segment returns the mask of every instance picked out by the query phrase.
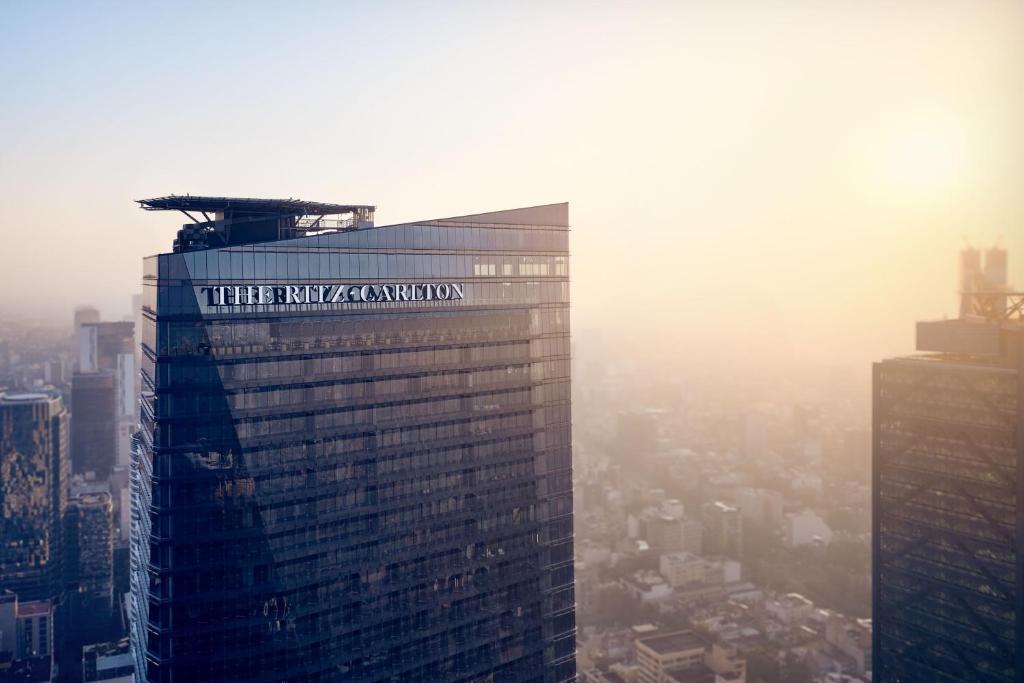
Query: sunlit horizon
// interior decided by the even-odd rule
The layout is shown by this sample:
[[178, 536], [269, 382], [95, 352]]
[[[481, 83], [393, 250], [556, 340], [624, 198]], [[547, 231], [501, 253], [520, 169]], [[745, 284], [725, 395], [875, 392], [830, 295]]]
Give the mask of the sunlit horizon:
[[[377, 224], [568, 200], [573, 231], [573, 306], [577, 342], [586, 329], [626, 341], [640, 329], [651, 346], [696, 362], [853, 362], [913, 350], [913, 321], [955, 314], [957, 252], [967, 243], [983, 248], [998, 242], [1010, 252], [1011, 282], [1024, 287], [1021, 136], [1024, 13], [1017, 3], [790, 3], [778, 4], [645, 3], [642, 8], [526, 6], [515, 11], [481, 5], [418, 10], [400, 6], [257, 6], [241, 17], [227, 8], [211, 8], [182, 35], [174, 19], [187, 9], [23, 6], [9, 9], [3, 32], [5, 150], [0, 165], [5, 212], [0, 251], [20, 255], [0, 275], [0, 314], [69, 323], [73, 306], [93, 304], [111, 319], [124, 317], [139, 286], [141, 257], [168, 250], [181, 218], [143, 214], [132, 200], [175, 193], [279, 197], [378, 204]], [[268, 30], [300, 16], [304, 30], [270, 37]]]

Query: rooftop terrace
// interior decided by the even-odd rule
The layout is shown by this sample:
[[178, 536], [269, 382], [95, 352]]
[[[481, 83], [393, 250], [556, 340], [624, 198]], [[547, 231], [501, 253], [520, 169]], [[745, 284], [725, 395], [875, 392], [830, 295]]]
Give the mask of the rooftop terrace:
[[[170, 195], [164, 197], [136, 200], [142, 209], [149, 211], [179, 211], [192, 221], [180, 230], [174, 244], [174, 252], [190, 251], [289, 239], [308, 235], [373, 226], [375, 206], [326, 203], [294, 199], [273, 199]], [[345, 216], [342, 218], [326, 218], [329, 216]]]
[[702, 638], [692, 631], [682, 631], [641, 639], [636, 642], [659, 654], [666, 654], [683, 651], [699, 649], [704, 649], [707, 644]]

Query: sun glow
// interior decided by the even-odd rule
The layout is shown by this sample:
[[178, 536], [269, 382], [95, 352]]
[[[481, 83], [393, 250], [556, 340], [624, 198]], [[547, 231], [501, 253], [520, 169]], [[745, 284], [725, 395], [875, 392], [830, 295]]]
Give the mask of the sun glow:
[[908, 191], [931, 192], [949, 188], [963, 172], [966, 161], [966, 145], [962, 129], [952, 124], [936, 121], [918, 121], [898, 127], [889, 132], [882, 146], [882, 169], [885, 179], [892, 189], [903, 192]]

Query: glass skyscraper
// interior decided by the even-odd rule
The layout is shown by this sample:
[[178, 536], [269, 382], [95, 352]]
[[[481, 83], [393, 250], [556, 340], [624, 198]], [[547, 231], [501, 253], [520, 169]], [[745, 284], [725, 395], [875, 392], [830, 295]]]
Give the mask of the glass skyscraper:
[[[1024, 680], [1024, 340], [1024, 293], [1013, 293], [1005, 284], [1005, 251], [991, 250], [987, 270], [981, 273], [976, 250], [964, 251], [965, 272], [960, 319], [918, 323], [917, 344], [921, 354], [877, 363], [874, 370], [873, 521], [873, 680], [885, 683], [1012, 683]], [[1002, 264], [1001, 273], [993, 278], [992, 267]]]
[[281, 200], [169, 197], [139, 202], [150, 210], [180, 210], [195, 221], [178, 233], [174, 252], [145, 259], [141, 427], [133, 448], [132, 639], [140, 679], [154, 682], [259, 681], [569, 681], [575, 679], [567, 204], [373, 227], [373, 208]]
[[49, 600], [58, 606], [63, 600], [63, 550], [61, 526], [67, 503], [70, 474], [68, 450], [68, 413], [59, 395], [48, 393], [0, 393], [0, 538], [0, 592], [11, 589], [22, 601]]

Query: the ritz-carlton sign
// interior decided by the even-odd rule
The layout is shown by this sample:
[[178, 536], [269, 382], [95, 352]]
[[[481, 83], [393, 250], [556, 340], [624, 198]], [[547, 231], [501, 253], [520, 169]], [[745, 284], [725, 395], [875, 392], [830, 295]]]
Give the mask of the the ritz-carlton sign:
[[279, 305], [297, 304], [301, 305], [344, 303], [443, 301], [455, 301], [464, 299], [464, 283], [417, 283], [413, 284], [363, 284], [253, 285], [229, 285], [199, 287], [200, 293], [205, 296], [207, 305], [213, 307]]

